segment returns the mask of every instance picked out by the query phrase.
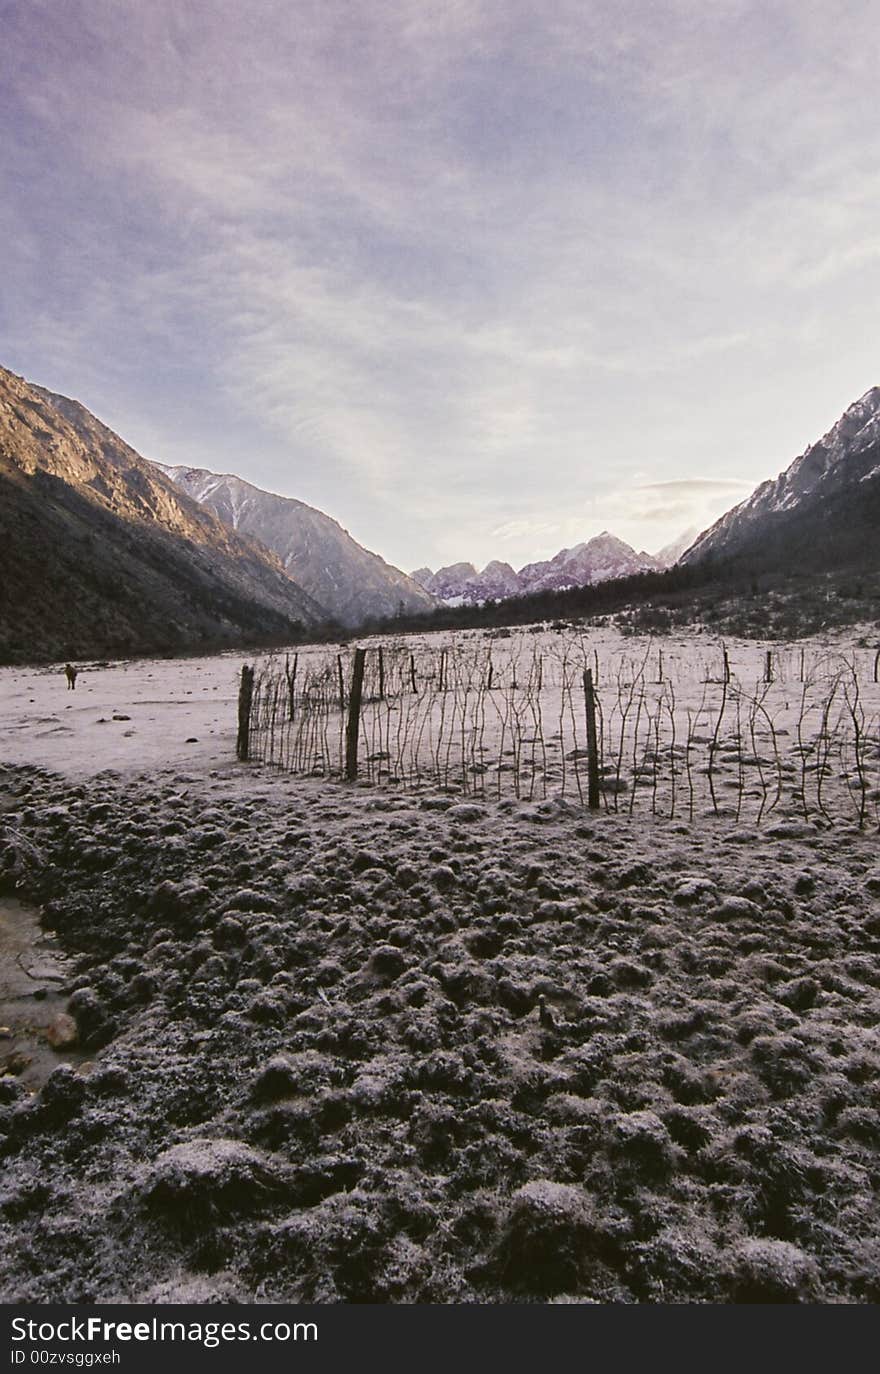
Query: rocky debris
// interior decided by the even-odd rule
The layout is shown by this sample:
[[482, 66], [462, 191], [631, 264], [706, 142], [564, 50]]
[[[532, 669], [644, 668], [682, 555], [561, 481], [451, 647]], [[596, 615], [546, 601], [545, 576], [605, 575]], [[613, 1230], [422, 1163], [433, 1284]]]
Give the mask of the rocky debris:
[[64, 1049], [71, 1048], [78, 1043], [79, 1035], [77, 1025], [72, 1017], [64, 1013], [59, 1013], [51, 1019], [45, 1031], [45, 1038], [54, 1049]]

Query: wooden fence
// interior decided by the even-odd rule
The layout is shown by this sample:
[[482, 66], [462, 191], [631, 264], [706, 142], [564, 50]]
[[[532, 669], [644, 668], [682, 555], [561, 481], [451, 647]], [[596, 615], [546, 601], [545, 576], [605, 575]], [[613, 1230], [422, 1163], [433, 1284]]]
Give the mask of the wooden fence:
[[300, 774], [415, 790], [439, 789], [465, 797], [543, 799], [553, 795], [616, 813], [644, 813], [689, 819], [708, 813], [756, 823], [782, 814], [877, 825], [880, 797], [880, 691], [876, 683], [878, 657], [813, 653], [808, 660], [802, 648], [764, 652], [755, 660], [756, 680], [747, 684], [734, 671], [725, 645], [689, 658], [665, 653], [662, 645], [600, 663], [598, 652], [581, 638], [547, 653], [469, 641], [437, 649], [424, 644], [373, 646], [334, 653], [302, 652], [242, 670], [238, 756]]

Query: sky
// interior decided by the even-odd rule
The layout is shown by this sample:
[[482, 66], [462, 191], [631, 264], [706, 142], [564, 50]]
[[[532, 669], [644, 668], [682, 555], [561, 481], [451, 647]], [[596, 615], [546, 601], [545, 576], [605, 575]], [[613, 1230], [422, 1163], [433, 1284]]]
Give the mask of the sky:
[[518, 567], [607, 530], [651, 553], [689, 528], [702, 528], [786, 465], [880, 378], [877, 305], [880, 298], [880, 34], [875, 0], [184, 0], [0, 0], [0, 364], [78, 399], [148, 458], [224, 471], [326, 510], [363, 543], [403, 569], [500, 558]]

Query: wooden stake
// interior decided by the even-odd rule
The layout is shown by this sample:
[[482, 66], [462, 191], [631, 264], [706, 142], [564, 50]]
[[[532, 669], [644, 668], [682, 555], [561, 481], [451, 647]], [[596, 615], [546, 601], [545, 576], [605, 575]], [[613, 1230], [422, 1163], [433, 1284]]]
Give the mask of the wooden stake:
[[237, 757], [240, 761], [248, 761], [249, 757], [250, 728], [251, 710], [253, 694], [254, 670], [252, 666], [242, 665], [238, 705], [238, 716]]
[[410, 656], [410, 673], [412, 689], [414, 695], [417, 691], [417, 686], [416, 671], [415, 658], [412, 653]]
[[349, 711], [346, 735], [346, 780], [355, 782], [358, 772], [358, 744], [360, 713], [366, 651], [362, 648], [356, 648], [355, 652], [349, 698]]
[[379, 683], [378, 692], [380, 700], [384, 700], [385, 692], [385, 677], [383, 651], [382, 647], [378, 646], [378, 663]]
[[337, 654], [338, 680], [338, 684], [340, 707], [340, 711], [344, 713], [345, 707], [345, 696], [344, 677], [342, 656]]
[[290, 667], [289, 656], [286, 656], [285, 665], [285, 673], [287, 681], [288, 691], [288, 718], [293, 721], [295, 710], [295, 684], [297, 672], [298, 660], [298, 654], [294, 655], [292, 668]]
[[585, 702], [588, 760], [588, 805], [591, 810], [597, 810], [600, 806], [599, 773], [595, 699], [592, 670], [586, 669], [583, 676]]

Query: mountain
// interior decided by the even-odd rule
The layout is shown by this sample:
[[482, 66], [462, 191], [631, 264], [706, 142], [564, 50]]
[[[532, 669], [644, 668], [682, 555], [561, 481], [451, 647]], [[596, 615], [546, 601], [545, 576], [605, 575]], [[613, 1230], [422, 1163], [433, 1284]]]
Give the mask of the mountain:
[[266, 492], [233, 475], [219, 475], [204, 469], [162, 466], [162, 470], [184, 491], [233, 529], [256, 538], [279, 555], [289, 576], [346, 627], [356, 627], [368, 619], [431, 610], [436, 599], [418, 583], [357, 543], [335, 520], [300, 501]]
[[659, 564], [652, 556], [643, 552], [638, 554], [628, 544], [604, 530], [600, 535], [571, 549], [564, 549], [549, 560], [528, 565], [520, 570], [519, 576], [527, 591], [559, 590], [629, 576], [639, 572], [657, 570]]
[[447, 604], [471, 604], [547, 590], [565, 589], [658, 569], [668, 564], [646, 553], [638, 553], [623, 541], [606, 531], [571, 549], [564, 549], [549, 560], [527, 564], [517, 572], [507, 563], [492, 561], [479, 574], [473, 564], [465, 562], [448, 566], [435, 573], [424, 567], [411, 576], [427, 590]]
[[701, 532], [699, 526], [693, 526], [659, 550], [655, 557], [658, 564], [661, 568], [669, 568], [678, 562], [684, 552], [689, 549]]
[[0, 367], [0, 661], [13, 662], [113, 654], [159, 652], [289, 639], [301, 629], [326, 618], [325, 610], [287, 577], [276, 555], [235, 534], [186, 495], [78, 402], [56, 395]]
[[880, 568], [880, 388], [874, 387], [847, 409], [831, 430], [791, 463], [776, 479], [763, 482], [751, 496], [720, 518], [692, 544], [679, 561], [686, 565], [723, 561], [737, 563], [755, 571], [811, 572], [845, 567]]
[[484, 600], [475, 565], [465, 562], [461, 562], [438, 569], [424, 585], [426, 590], [445, 603], [459, 604], [464, 601]]
[[508, 563], [496, 560], [492, 560], [483, 570], [479, 577], [481, 589], [485, 594], [485, 599], [499, 600], [519, 594], [521, 584], [520, 577]]

